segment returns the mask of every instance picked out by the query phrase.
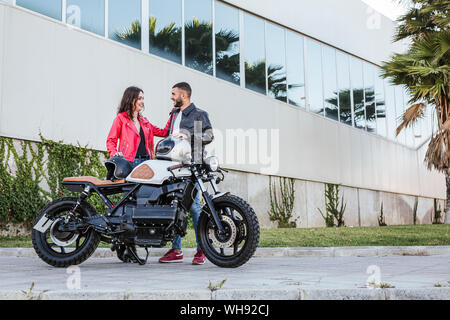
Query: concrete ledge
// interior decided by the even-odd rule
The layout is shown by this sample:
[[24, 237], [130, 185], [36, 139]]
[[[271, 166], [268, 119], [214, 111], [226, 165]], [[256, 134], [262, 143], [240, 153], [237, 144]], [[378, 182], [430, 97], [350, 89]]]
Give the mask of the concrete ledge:
[[[327, 247], [321, 248], [315, 247], [293, 248], [258, 248], [254, 257], [260, 258], [281, 257], [341, 257], [356, 256], [360, 257], [381, 256], [393, 256], [397, 255], [406, 256], [425, 256], [450, 254], [450, 246], [416, 246], [384, 247], [374, 246], [372, 247]], [[0, 248], [0, 256], [29, 257], [37, 257], [33, 248]], [[92, 257], [99, 258], [108, 258], [115, 257], [116, 253], [107, 248], [99, 248], [94, 253]], [[149, 257], [161, 257], [167, 252], [168, 248], [154, 248], [149, 250]], [[189, 258], [195, 255], [196, 249], [191, 248], [183, 249], [184, 256]], [[139, 247], [138, 252], [141, 256], [145, 256], [145, 250]]]
[[294, 289], [290, 290], [278, 289], [266, 289], [244, 290], [240, 289], [228, 290], [223, 289], [213, 292], [206, 290], [159, 290], [142, 292], [116, 291], [91, 291], [75, 290], [36, 292], [31, 295], [27, 295], [16, 291], [0, 291], [0, 300], [198, 300], [314, 300], [450, 300], [450, 288], [447, 287], [443, 288], [417, 289], [367, 289], [363, 288], [353, 289]]

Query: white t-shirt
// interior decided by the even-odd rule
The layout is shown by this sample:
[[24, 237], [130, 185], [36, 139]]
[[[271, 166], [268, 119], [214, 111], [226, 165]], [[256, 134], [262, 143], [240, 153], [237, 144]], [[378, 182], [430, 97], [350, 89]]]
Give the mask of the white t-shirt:
[[176, 133], [180, 133], [180, 124], [182, 116], [182, 112], [181, 111], [177, 113], [173, 127], [172, 132], [172, 134]]

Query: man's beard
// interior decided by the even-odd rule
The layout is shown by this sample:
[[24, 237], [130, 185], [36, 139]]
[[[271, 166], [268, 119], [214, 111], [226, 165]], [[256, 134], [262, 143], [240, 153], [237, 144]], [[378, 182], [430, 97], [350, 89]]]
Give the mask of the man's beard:
[[181, 108], [181, 107], [183, 104], [184, 103], [180, 100], [178, 100], [174, 103], [174, 107], [177, 108]]

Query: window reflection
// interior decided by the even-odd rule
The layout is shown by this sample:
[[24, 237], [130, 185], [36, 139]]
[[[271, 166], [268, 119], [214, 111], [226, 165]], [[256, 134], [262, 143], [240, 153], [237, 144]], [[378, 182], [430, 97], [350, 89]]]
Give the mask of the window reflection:
[[338, 99], [337, 81], [336, 60], [336, 54], [335, 49], [330, 47], [324, 46], [322, 48], [323, 74], [324, 100], [325, 114], [328, 117], [337, 121], [339, 116]]
[[264, 21], [246, 13], [244, 16], [244, 37], [245, 69], [245, 80], [246, 88], [250, 89], [263, 94], [266, 94], [266, 77], [265, 50], [264, 27]]
[[287, 102], [286, 64], [285, 39], [285, 33], [284, 29], [268, 22], [266, 31], [267, 61], [268, 66], [267, 71], [268, 95], [283, 102]]
[[364, 62], [363, 66], [364, 78], [364, 88], [365, 110], [365, 118], [366, 128], [368, 132], [376, 133], [376, 118], [377, 120], [375, 101], [375, 73], [374, 66], [368, 63]]
[[[402, 122], [403, 115], [404, 111], [404, 104], [403, 89], [402, 87], [397, 85], [396, 87], [395, 85], [395, 91], [396, 111], [396, 127], [398, 127]], [[403, 144], [407, 143], [406, 142], [406, 139], [405, 130], [402, 130], [397, 137], [397, 141]]]
[[213, 74], [212, 55], [212, 2], [209, 0], [184, 0], [185, 18], [185, 65], [197, 70], [211, 75]]
[[287, 31], [286, 55], [287, 75], [288, 102], [293, 105], [305, 108], [305, 91], [304, 68], [304, 38], [296, 33], [289, 31]]
[[17, 5], [39, 13], [58, 20], [61, 20], [62, 16], [62, 7], [61, 0], [48, 0], [44, 1], [40, 0], [41, 1], [31, 0], [16, 0]]
[[348, 55], [338, 51], [336, 54], [337, 62], [338, 78], [339, 100], [339, 107], [340, 121], [348, 125], [352, 126], [352, 114], [350, 92], [350, 84], [349, 63], [349, 59]]
[[104, 17], [105, 11], [104, 0], [67, 0], [66, 19], [67, 23], [97, 34], [100, 35], [104, 35], [105, 31], [105, 26]]
[[109, 38], [125, 44], [135, 48], [140, 49], [141, 47], [141, 0], [109, 0], [108, 10], [109, 14], [108, 20], [109, 22]]
[[365, 129], [365, 114], [364, 97], [363, 74], [362, 61], [358, 60], [355, 58], [351, 58], [350, 68], [351, 72], [351, 76], [352, 96], [353, 100], [354, 120], [355, 127], [361, 129]]
[[236, 84], [240, 84], [240, 57], [239, 53], [240, 49], [239, 36], [239, 14], [238, 10], [217, 1], [215, 3], [215, 35], [216, 57], [216, 75], [217, 77], [231, 82]]
[[182, 46], [181, 42], [182, 36], [181, 25], [182, 21], [181, 0], [151, 0], [149, 3], [149, 14], [150, 18], [149, 25], [149, 49], [151, 53], [181, 64], [181, 54]]
[[[417, 121], [413, 127], [408, 127], [403, 129], [405, 132], [406, 145], [410, 147], [414, 147], [415, 142], [414, 133], [414, 129], [418, 129], [420, 125]], [[403, 91], [404, 109], [405, 111], [409, 108], [410, 104], [409, 105], [410, 96], [408, 92], [402, 86]]]
[[377, 134], [381, 135], [385, 137], [387, 136], [386, 110], [385, 99], [385, 91], [383, 78], [380, 75], [380, 71], [377, 67], [373, 67], [375, 75], [375, 91], [376, 113], [376, 122]]
[[323, 115], [323, 95], [322, 70], [321, 47], [320, 43], [310, 39], [306, 39], [306, 73], [308, 97], [309, 111]]
[[396, 115], [395, 92], [395, 87], [388, 82], [388, 80], [386, 80], [386, 112], [387, 124], [388, 138], [395, 141], [396, 139]]

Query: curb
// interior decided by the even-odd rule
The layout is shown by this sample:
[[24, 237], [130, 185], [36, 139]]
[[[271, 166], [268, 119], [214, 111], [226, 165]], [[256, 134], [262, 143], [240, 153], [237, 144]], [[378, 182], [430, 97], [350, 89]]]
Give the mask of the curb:
[[[288, 247], [284, 248], [258, 248], [255, 253], [254, 257], [258, 258], [299, 257], [348, 257], [352, 256], [359, 257], [382, 256], [420, 256], [443, 255], [450, 255], [450, 246], [400, 246], [384, 247], [381, 246], [377, 247], [328, 247], [320, 248], [316, 247], [292, 248]], [[0, 248], [0, 256], [27, 257], [38, 257], [33, 248]], [[98, 248], [91, 257], [98, 258], [108, 258], [115, 257], [116, 253], [107, 248]], [[149, 251], [149, 257], [159, 257], [164, 255], [168, 249], [166, 248], [151, 248]], [[191, 248], [182, 249], [185, 257], [192, 257], [196, 254], [196, 249]], [[145, 250], [139, 247], [138, 254], [145, 256]]]
[[221, 289], [218, 291], [212, 292], [208, 290], [163, 290], [139, 292], [121, 291], [101, 291], [59, 290], [36, 293], [29, 295], [16, 291], [0, 291], [0, 300], [198, 300], [314, 300], [450, 300], [450, 288], [442, 288], [410, 289], [370, 289], [366, 288], [350, 289], [259, 289], [252, 290], [236, 289]]

